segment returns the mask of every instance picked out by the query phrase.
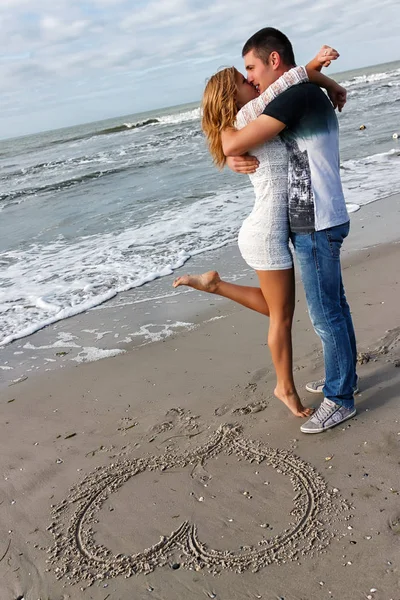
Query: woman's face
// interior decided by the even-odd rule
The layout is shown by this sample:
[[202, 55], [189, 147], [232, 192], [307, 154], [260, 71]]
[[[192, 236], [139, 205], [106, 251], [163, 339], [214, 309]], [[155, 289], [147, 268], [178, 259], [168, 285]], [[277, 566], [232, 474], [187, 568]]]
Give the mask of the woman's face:
[[236, 75], [236, 85], [237, 89], [236, 96], [235, 100], [239, 110], [242, 107], [247, 103], [255, 98], [259, 95], [256, 89], [252, 84], [248, 83], [247, 79], [242, 74], [238, 72]]

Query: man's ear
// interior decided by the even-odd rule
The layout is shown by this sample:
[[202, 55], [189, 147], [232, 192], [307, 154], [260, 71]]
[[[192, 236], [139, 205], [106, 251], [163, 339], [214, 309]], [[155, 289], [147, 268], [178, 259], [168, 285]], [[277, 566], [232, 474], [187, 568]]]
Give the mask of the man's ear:
[[276, 51], [272, 51], [269, 57], [269, 62], [273, 70], [278, 70], [281, 65], [281, 59], [280, 54]]

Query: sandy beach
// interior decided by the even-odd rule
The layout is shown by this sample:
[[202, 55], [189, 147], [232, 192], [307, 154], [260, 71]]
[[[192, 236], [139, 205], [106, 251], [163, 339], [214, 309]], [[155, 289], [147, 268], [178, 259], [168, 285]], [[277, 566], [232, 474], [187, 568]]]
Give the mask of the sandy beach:
[[[5, 388], [1, 394], [0, 587], [0, 600], [92, 600], [260, 599], [271, 600], [350, 599], [400, 600], [400, 415], [399, 411], [400, 367], [399, 241], [398, 228], [399, 196], [366, 207], [361, 218], [357, 212], [344, 261], [344, 278], [358, 336], [360, 391], [356, 398], [357, 417], [321, 435], [307, 436], [299, 431], [300, 422], [273, 396], [274, 376], [266, 342], [267, 322], [259, 315], [230, 304], [223, 311], [210, 300], [208, 319], [197, 328], [101, 361], [46, 372]], [[320, 398], [303, 391], [306, 382], [324, 375], [321, 349], [308, 318], [302, 288], [299, 284], [294, 333], [295, 379], [307, 406], [317, 405]]]

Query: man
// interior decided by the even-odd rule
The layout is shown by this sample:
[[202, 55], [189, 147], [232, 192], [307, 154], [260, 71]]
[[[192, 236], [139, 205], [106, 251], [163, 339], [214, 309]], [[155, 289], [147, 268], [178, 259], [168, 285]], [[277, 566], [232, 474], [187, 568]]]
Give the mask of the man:
[[[244, 154], [253, 147], [280, 134], [289, 151], [289, 217], [291, 237], [305, 290], [310, 317], [315, 330], [323, 345], [325, 368], [325, 381], [307, 384], [307, 390], [324, 393], [324, 400], [313, 415], [300, 429], [305, 433], [320, 433], [356, 415], [353, 395], [357, 385], [356, 364], [356, 340], [349, 306], [346, 300], [341, 276], [340, 253], [342, 243], [349, 231], [349, 218], [346, 208], [340, 177], [338, 122], [332, 104], [318, 86], [308, 83], [290, 88], [270, 103], [259, 118], [240, 131], [230, 130], [223, 137], [224, 152], [231, 170], [243, 173], [254, 172], [257, 160]], [[261, 92], [296, 64], [291, 43], [284, 34], [274, 28], [264, 28], [251, 37], [244, 46], [242, 52], [249, 81]], [[332, 101], [341, 109], [345, 101], [345, 90]]]

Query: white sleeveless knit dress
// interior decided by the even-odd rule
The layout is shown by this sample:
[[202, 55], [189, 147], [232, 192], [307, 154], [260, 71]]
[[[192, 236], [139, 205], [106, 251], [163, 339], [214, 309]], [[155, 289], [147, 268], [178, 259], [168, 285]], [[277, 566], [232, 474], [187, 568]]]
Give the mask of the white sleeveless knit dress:
[[[239, 233], [238, 243], [241, 254], [246, 263], [255, 270], [280, 270], [289, 269], [294, 265], [289, 245], [288, 188], [288, 155], [285, 145], [278, 137], [270, 141], [251, 150], [251, 154], [258, 158], [260, 165], [256, 172], [249, 176], [254, 188], [256, 198], [253, 210], [243, 223]], [[235, 127], [241, 129], [261, 115], [266, 105], [281, 93], [293, 85], [308, 81], [307, 73], [305, 67], [295, 67], [283, 75], [258, 97], [245, 105], [238, 113]]]

